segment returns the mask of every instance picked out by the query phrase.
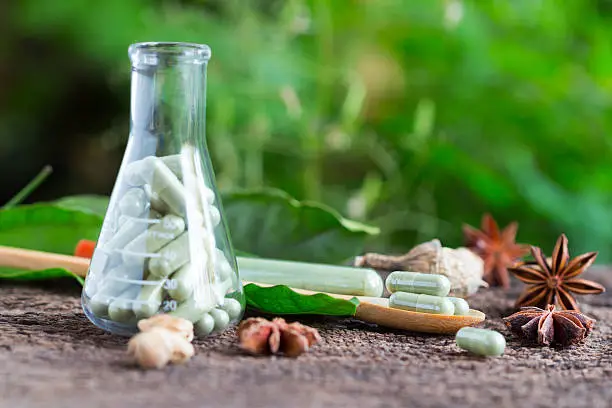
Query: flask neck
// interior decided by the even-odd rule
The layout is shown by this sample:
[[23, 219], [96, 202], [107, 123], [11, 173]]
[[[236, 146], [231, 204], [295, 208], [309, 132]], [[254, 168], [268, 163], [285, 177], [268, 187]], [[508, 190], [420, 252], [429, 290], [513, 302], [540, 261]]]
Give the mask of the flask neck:
[[205, 149], [206, 68], [210, 55], [209, 46], [186, 43], [138, 43], [130, 47], [129, 54], [132, 65], [131, 112], [131, 136], [136, 139], [144, 154], [153, 155], [171, 154], [180, 150], [180, 146], [187, 144]]

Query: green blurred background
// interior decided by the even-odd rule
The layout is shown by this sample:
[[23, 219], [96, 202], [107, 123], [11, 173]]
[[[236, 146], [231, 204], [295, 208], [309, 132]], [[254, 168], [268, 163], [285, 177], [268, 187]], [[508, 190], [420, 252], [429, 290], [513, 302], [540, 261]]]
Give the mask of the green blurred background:
[[612, 2], [603, 0], [446, 0], [284, 0], [105, 0], [15, 0], [0, 2], [0, 197], [4, 203], [45, 165], [52, 164], [55, 174], [31, 197], [30, 201], [84, 193], [110, 194], [129, 132], [130, 67], [126, 52], [130, 43], [145, 41], [181, 41], [207, 43], [213, 51], [208, 80], [208, 140], [220, 189], [268, 186], [284, 189], [296, 198], [328, 203], [346, 216], [380, 226], [383, 234], [369, 244], [369, 249], [403, 252], [417, 243], [437, 236], [448, 246], [461, 245], [461, 223], [477, 225], [483, 212], [490, 211], [503, 225], [512, 220], [520, 221], [519, 241], [541, 245], [549, 254], [559, 233], [567, 232], [573, 252], [600, 250], [599, 262], [612, 260], [612, 137]]

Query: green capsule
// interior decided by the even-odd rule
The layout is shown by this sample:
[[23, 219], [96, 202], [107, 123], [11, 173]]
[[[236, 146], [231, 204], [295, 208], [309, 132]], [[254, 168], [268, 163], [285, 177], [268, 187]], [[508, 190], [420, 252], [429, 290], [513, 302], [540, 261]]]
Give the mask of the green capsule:
[[[94, 314], [99, 317], [108, 315], [110, 305], [118, 294], [125, 292], [131, 285], [124, 280], [139, 279], [142, 277], [136, 275], [139, 271], [134, 268], [127, 268], [119, 266], [110, 270], [102, 277], [103, 281], [100, 281], [96, 287], [95, 291], [91, 296], [89, 307]], [[120, 305], [117, 303], [116, 307]]]
[[394, 292], [389, 299], [389, 306], [393, 308], [416, 312], [449, 315], [454, 315], [454, 305], [448, 298], [435, 296], [424, 294], [419, 294], [404, 292]]
[[124, 323], [128, 322], [134, 319], [135, 316], [132, 309], [132, 303], [135, 297], [138, 292], [138, 287], [132, 286], [122, 293], [109, 304], [108, 311], [108, 315], [110, 319], [117, 322]]
[[145, 230], [133, 240], [127, 244], [122, 252], [125, 264], [136, 264], [143, 261], [150, 253], [155, 253], [172, 241], [185, 231], [185, 222], [183, 218], [173, 215], [167, 215], [149, 228]]
[[498, 332], [491, 330], [469, 327], [462, 327], [456, 334], [456, 343], [458, 347], [462, 349], [478, 355], [489, 356], [498, 356], [503, 354], [505, 349], [506, 343], [504, 336]]
[[187, 263], [175, 272], [168, 281], [169, 285], [168, 294], [174, 299], [178, 301], [186, 301], [193, 292], [194, 286], [196, 281], [194, 275], [191, 263]]
[[239, 318], [241, 313], [242, 313], [242, 307], [239, 301], [235, 299], [231, 298], [225, 298], [222, 307], [223, 311], [224, 310], [228, 313], [230, 320], [233, 320]]
[[176, 176], [180, 180], [182, 180], [181, 156], [179, 153], [174, 155], [165, 156], [159, 157], [163, 162]]
[[136, 302], [134, 301], [133, 310], [138, 319], [148, 318], [156, 314], [159, 310], [161, 306], [163, 297], [163, 291], [165, 284], [165, 279], [159, 280], [153, 277], [152, 277], [143, 282], [146, 284], [143, 284]]
[[214, 321], [214, 331], [220, 332], [228, 327], [230, 322], [230, 318], [227, 312], [223, 310], [219, 309], [214, 309], [210, 311], [210, 315]]
[[148, 225], [130, 217], [121, 216], [119, 223], [120, 226], [117, 232], [107, 241], [100, 246], [105, 250], [109, 252], [116, 249], [122, 249], [147, 229]]
[[152, 275], [161, 278], [167, 277], [190, 261], [189, 244], [189, 237], [187, 232], [185, 232], [176, 239], [161, 249], [158, 253], [161, 257], [154, 258], [149, 261], [149, 270]]
[[162, 201], [169, 207], [173, 214], [184, 216], [185, 214], [185, 189], [182, 183], [172, 171], [160, 159], [154, 162], [154, 172], [153, 181], [151, 185], [153, 192], [157, 194]]
[[194, 325], [194, 330], [197, 335], [209, 335], [214, 330], [215, 322], [211, 315], [209, 313], [205, 313]]
[[426, 294], [434, 296], [439, 296], [443, 297], [449, 294], [451, 287], [450, 281], [446, 276], [437, 274], [426, 274], [422, 273], [397, 271], [389, 274], [385, 282], [387, 290], [392, 293], [400, 291], [421, 294]]
[[139, 217], [144, 213], [148, 206], [148, 199], [144, 190], [140, 188], [131, 188], [126, 192], [120, 200], [118, 204], [120, 214], [125, 216], [132, 217]]
[[200, 320], [205, 313], [209, 312], [213, 309], [214, 305], [210, 300], [208, 301], [204, 300], [197, 302], [192, 298], [177, 304], [175, 300], [168, 301], [168, 304], [172, 305], [176, 304], [177, 307], [172, 306], [170, 311], [167, 314], [185, 319], [190, 321], [194, 323]]
[[467, 315], [469, 311], [469, 305], [467, 301], [461, 298], [453, 297], [448, 297], [448, 298], [453, 304], [455, 308], [455, 310], [454, 314], [457, 315]]

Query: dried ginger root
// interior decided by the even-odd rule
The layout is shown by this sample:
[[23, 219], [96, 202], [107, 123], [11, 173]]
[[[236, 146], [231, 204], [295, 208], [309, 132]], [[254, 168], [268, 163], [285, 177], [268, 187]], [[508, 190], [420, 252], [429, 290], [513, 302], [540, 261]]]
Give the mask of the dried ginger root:
[[193, 338], [193, 327], [192, 323], [184, 319], [174, 317], [165, 315], [157, 315], [150, 318], [141, 320], [137, 323], [141, 332], [132, 337], [128, 343], [127, 353], [133, 361], [141, 367], [147, 369], [161, 369], [169, 363], [176, 364], [182, 364], [188, 361], [194, 355], [195, 350], [191, 342]]
[[188, 320], [164, 314], [158, 314], [146, 319], [143, 319], [138, 322], [138, 327], [141, 332], [145, 332], [155, 327], [161, 327], [182, 335], [189, 342], [193, 340], [194, 336], [194, 330], [193, 323]]

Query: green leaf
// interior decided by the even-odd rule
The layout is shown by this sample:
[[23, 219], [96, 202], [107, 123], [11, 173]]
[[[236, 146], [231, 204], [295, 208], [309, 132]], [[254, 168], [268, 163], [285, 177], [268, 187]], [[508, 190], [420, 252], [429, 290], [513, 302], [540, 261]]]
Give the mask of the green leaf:
[[258, 310], [258, 311], [273, 314], [306, 314], [340, 316], [353, 316], [359, 303], [356, 297], [350, 300], [338, 299], [322, 293], [307, 295], [300, 294], [283, 285], [264, 287], [250, 283], [245, 286], [245, 292], [248, 306]]
[[[47, 204], [36, 204], [34, 205], [26, 205], [0, 210], [0, 245], [68, 255], [72, 255], [77, 242], [81, 239], [97, 240], [103, 219], [96, 215], [74, 210], [70, 210]], [[0, 268], [0, 279], [27, 280], [39, 280], [70, 276], [75, 277], [72, 273], [63, 269], [55, 268], [39, 271], [26, 271], [10, 268]]]
[[222, 195], [224, 211], [234, 247], [244, 252], [267, 258], [323, 263], [340, 264], [362, 252], [366, 238], [379, 233], [379, 228], [343, 218], [334, 210], [324, 205], [308, 202], [299, 202], [280, 190], [266, 189], [229, 192]]
[[72, 255], [77, 242], [82, 239], [97, 240], [103, 221], [102, 217], [80, 211], [61, 208], [47, 204], [33, 204], [20, 206], [0, 211], [0, 245], [43, 251], [68, 255]]
[[58, 278], [71, 277], [77, 280], [82, 286], [85, 280], [81, 277], [63, 268], [55, 268], [36, 271], [29, 271], [6, 268], [0, 268], [0, 279], [14, 280], [19, 281], [30, 281], [54, 279]]
[[73, 196], [67, 196], [52, 203], [59, 207], [70, 210], [74, 210], [94, 214], [103, 217], [105, 216], [109, 202], [109, 197], [97, 195], [77, 195]]

